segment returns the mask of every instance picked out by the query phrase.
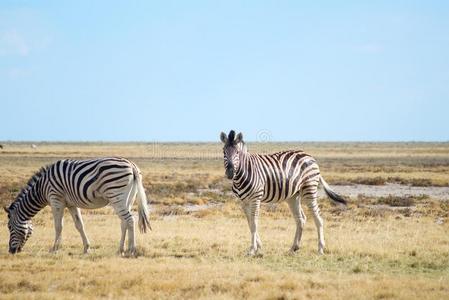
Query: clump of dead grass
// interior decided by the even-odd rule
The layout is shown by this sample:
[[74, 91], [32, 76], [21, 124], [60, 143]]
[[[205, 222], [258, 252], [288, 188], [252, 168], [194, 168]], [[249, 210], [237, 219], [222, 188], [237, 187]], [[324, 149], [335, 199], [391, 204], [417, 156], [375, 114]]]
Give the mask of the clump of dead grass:
[[390, 195], [386, 197], [379, 197], [377, 201], [378, 204], [383, 204], [395, 207], [405, 207], [414, 206], [417, 197], [408, 195], [404, 196], [394, 196]]

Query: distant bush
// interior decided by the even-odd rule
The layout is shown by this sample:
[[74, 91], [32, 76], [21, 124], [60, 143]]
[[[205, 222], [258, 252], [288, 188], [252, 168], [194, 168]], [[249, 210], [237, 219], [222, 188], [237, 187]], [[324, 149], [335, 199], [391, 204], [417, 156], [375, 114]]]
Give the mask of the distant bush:
[[427, 178], [404, 178], [397, 176], [393, 177], [388, 177], [387, 181], [391, 183], [403, 184], [405, 185], [418, 186], [423, 187], [436, 185], [431, 179]]
[[420, 199], [421, 200], [427, 198], [427, 196], [417, 196], [419, 197], [409, 195], [403, 196], [396, 196], [390, 195], [386, 197], [379, 197], [377, 203], [379, 204], [383, 204], [395, 207], [406, 207], [413, 206], [416, 204], [416, 200]]

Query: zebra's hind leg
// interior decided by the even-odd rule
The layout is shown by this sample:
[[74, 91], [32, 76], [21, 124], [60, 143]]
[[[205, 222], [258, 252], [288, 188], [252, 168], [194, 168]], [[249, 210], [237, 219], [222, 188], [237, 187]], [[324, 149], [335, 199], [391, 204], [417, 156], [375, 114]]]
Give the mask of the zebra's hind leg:
[[76, 207], [68, 207], [69, 211], [73, 219], [76, 228], [80, 234], [83, 242], [84, 249], [84, 253], [87, 254], [89, 250], [90, 246], [90, 244], [84, 229], [84, 226], [80, 211], [80, 209]]
[[124, 254], [124, 244], [127, 231], [128, 233], [128, 247], [127, 252], [132, 256], [136, 256], [135, 233], [134, 229], [135, 225], [134, 218], [130, 211], [126, 205], [126, 201], [117, 200], [113, 201], [110, 201], [111, 205], [121, 220], [121, 237], [119, 250], [119, 254]]
[[320, 255], [324, 254], [325, 243], [324, 236], [324, 231], [323, 220], [320, 215], [320, 210], [317, 201], [317, 190], [318, 182], [313, 181], [306, 186], [302, 189], [302, 199], [307, 203], [309, 207], [312, 212], [315, 224], [317, 229], [318, 235], [318, 252]]
[[287, 200], [287, 202], [294, 218], [296, 225], [296, 230], [292, 246], [290, 250], [291, 254], [299, 250], [300, 241], [302, 236], [302, 232], [306, 221], [306, 217], [303, 210], [302, 209], [300, 201], [300, 197], [298, 196], [297, 198], [293, 197]]
[[135, 224], [134, 215], [133, 217], [130, 213], [130, 217], [127, 221], [128, 231], [128, 251], [129, 255], [134, 256], [138, 255], [137, 254], [137, 252], [135, 240]]
[[121, 220], [121, 237], [120, 241], [118, 254], [122, 256], [126, 255], [125, 254], [125, 247], [124, 249], [126, 235], [127, 227], [127, 223], [125, 220]]
[[256, 237], [257, 251], [260, 251], [262, 248], [262, 243], [259, 235], [257, 231], [256, 233]]

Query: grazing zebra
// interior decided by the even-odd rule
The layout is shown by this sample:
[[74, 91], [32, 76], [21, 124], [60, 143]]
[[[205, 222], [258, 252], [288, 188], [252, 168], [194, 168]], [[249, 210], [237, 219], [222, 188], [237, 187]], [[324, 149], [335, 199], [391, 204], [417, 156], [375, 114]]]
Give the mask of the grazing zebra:
[[331, 189], [320, 174], [319, 168], [315, 159], [302, 151], [285, 151], [267, 155], [249, 153], [244, 143], [242, 133], [235, 135], [235, 131], [231, 130], [228, 136], [222, 131], [220, 138], [224, 145], [224, 165], [227, 178], [233, 180], [232, 192], [242, 201], [242, 207], [248, 222], [251, 234], [251, 244], [248, 254], [255, 255], [261, 247], [261, 242], [258, 232], [258, 217], [261, 203], [274, 203], [286, 200], [296, 222], [296, 232], [290, 252], [298, 251], [303, 228], [307, 219], [301, 206], [301, 201], [305, 201], [311, 209], [318, 232], [318, 253], [323, 255], [325, 245], [322, 220], [317, 202], [317, 189], [320, 182], [321, 182], [328, 197], [339, 203], [346, 204], [345, 200]]
[[148, 218], [149, 214], [146, 195], [142, 183], [142, 179], [140, 171], [134, 163], [124, 158], [102, 158], [86, 160], [75, 160], [63, 159], [43, 168], [35, 174], [21, 191], [14, 202], [5, 210], [9, 216], [8, 228], [10, 232], [9, 252], [13, 254], [21, 251], [27, 239], [31, 236], [32, 230], [31, 218], [47, 205], [51, 206], [55, 228], [55, 240], [51, 251], [57, 251], [60, 245], [64, 210], [67, 207], [82, 238], [85, 254], [89, 249], [89, 241], [86, 235], [79, 208], [90, 209], [100, 208], [110, 204], [121, 219], [121, 236], [119, 253], [124, 255], [124, 246], [126, 234], [128, 230], [128, 250], [131, 255], [135, 255], [136, 251], [134, 227], [134, 218], [130, 211], [137, 193], [138, 199], [138, 224], [141, 232], [146, 232], [147, 228], [151, 228]]

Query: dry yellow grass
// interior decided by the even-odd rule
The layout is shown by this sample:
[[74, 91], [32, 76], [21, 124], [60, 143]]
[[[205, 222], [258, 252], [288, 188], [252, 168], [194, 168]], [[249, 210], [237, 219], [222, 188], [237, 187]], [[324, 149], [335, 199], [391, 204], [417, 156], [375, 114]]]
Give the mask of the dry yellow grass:
[[[109, 208], [83, 212], [87, 232], [94, 250], [88, 255], [82, 255], [82, 242], [68, 214], [65, 219], [62, 250], [56, 254], [47, 253], [54, 238], [52, 217], [48, 208], [37, 215], [34, 221], [35, 232], [25, 246], [23, 252], [15, 256], [7, 254], [8, 233], [4, 213], [0, 219], [0, 299], [121, 298], [135, 299], [146, 298], [188, 298], [213, 299], [246, 298], [273, 299], [346, 299], [350, 298], [377, 299], [443, 299], [449, 296], [449, 205], [433, 199], [417, 199], [411, 208], [392, 209], [370, 205], [386, 202], [381, 199], [353, 199], [347, 210], [341, 210], [330, 205], [328, 200], [321, 199], [328, 253], [318, 257], [315, 225], [309, 216], [304, 233], [300, 253], [292, 256], [288, 254], [294, 232], [294, 224], [286, 205], [280, 205], [277, 210], [263, 209], [260, 232], [264, 244], [263, 257], [251, 258], [244, 256], [250, 241], [247, 224], [235, 200], [231, 196], [218, 193], [198, 193], [197, 188], [229, 190], [229, 182], [223, 180], [221, 153], [215, 154], [217, 158], [192, 158], [191, 153], [200, 149], [220, 149], [218, 145], [170, 145], [165, 147], [179, 147], [180, 154], [173, 150], [178, 159], [162, 159], [153, 157], [146, 152], [146, 144], [95, 144], [39, 145], [35, 151], [26, 144], [7, 146], [0, 156], [0, 199], [4, 204], [11, 200], [30, 175], [42, 165], [61, 157], [83, 157], [109, 155], [120, 155], [132, 158], [141, 167], [149, 194], [156, 204], [152, 216], [153, 231], [145, 235], [138, 234], [137, 239], [140, 256], [136, 258], [121, 258], [116, 255], [120, 232], [119, 220]], [[322, 171], [326, 176], [351, 180], [360, 176], [372, 178], [397, 166], [400, 176], [407, 176], [411, 172], [419, 178], [434, 180], [441, 175], [441, 182], [448, 182], [447, 165], [449, 144], [416, 145], [386, 144], [349, 145], [345, 144], [307, 144], [310, 153], [320, 157]], [[222, 202], [221, 206], [213, 206], [205, 210], [190, 213], [171, 204], [200, 203]], [[397, 161], [390, 161], [390, 151]], [[277, 149], [286, 145], [271, 145]], [[414, 151], [419, 159], [412, 158]]]
[[[399, 217], [395, 214], [385, 216], [367, 217], [355, 207], [341, 214], [333, 214], [325, 207], [327, 253], [321, 257], [316, 255], [316, 233], [313, 222], [309, 222], [304, 233], [302, 250], [296, 255], [292, 256], [287, 253], [294, 231], [294, 226], [285, 205], [276, 212], [265, 212], [261, 219], [261, 233], [264, 244], [264, 257], [250, 258], [244, 255], [248, 242], [247, 224], [234, 201], [223, 209], [211, 211], [207, 214], [164, 216], [153, 214], [153, 231], [146, 235], [138, 235], [140, 257], [135, 259], [118, 257], [116, 253], [119, 234], [119, 220], [108, 208], [84, 215], [87, 231], [92, 241], [93, 251], [87, 255], [82, 255], [82, 243], [70, 219], [66, 218], [63, 247], [58, 254], [47, 253], [53, 238], [53, 229], [51, 215], [48, 208], [36, 217], [35, 233], [26, 246], [23, 252], [15, 256], [7, 255], [7, 230], [0, 231], [0, 248], [5, 250], [0, 253], [0, 294], [2, 298], [120, 298], [155, 298], [168, 297], [191, 298], [289, 298], [306, 299], [310, 298], [333, 299], [361, 298], [440, 299], [449, 294], [449, 225], [436, 225], [434, 216]], [[7, 228], [3, 219], [0, 227]]]

